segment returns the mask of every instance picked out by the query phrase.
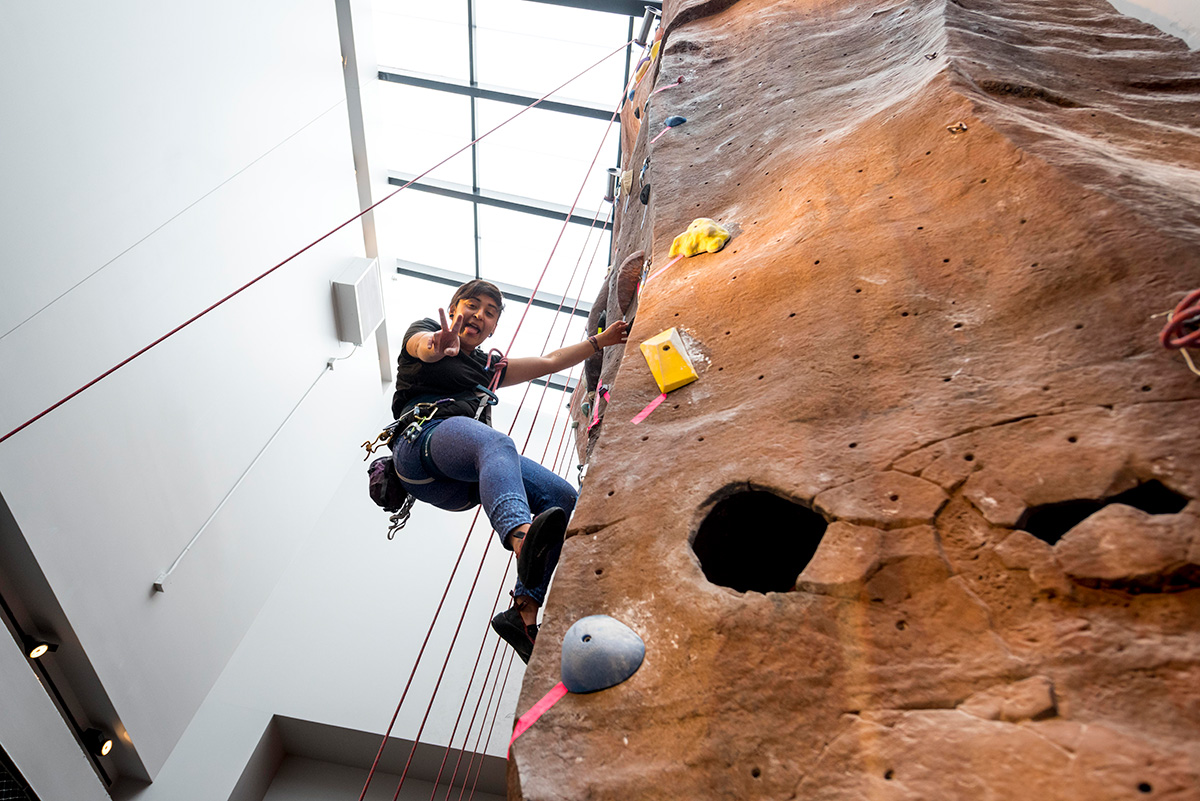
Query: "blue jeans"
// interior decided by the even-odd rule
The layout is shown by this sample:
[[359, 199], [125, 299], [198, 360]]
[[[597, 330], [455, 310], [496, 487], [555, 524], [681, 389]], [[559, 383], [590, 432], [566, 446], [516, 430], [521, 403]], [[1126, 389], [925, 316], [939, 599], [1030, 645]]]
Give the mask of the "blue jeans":
[[[570, 516], [578, 495], [568, 482], [536, 462], [520, 455], [509, 437], [476, 420], [466, 417], [452, 417], [429, 422], [414, 444], [399, 438], [393, 444], [393, 462], [406, 488], [417, 500], [451, 511], [465, 511], [480, 503], [505, 549], [513, 550], [507, 534], [517, 527], [530, 522], [533, 516], [552, 507], [562, 507]], [[559, 558], [560, 546], [550, 556], [545, 574], [535, 587], [525, 587], [518, 579], [513, 595], [530, 597], [540, 605], [544, 602], [547, 587]], [[447, 478], [434, 478], [422, 463], [420, 453], [427, 437], [434, 467]]]

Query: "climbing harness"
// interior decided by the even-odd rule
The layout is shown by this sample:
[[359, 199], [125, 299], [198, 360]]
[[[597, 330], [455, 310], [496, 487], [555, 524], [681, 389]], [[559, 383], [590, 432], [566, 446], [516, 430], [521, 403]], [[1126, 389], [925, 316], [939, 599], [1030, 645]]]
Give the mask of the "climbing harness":
[[[451, 480], [435, 466], [430, 450], [431, 438], [427, 438], [422, 444], [419, 454], [420, 463], [431, 478], [416, 480], [401, 476], [395, 469], [391, 457], [381, 457], [372, 463], [368, 471], [371, 496], [375, 503], [390, 513], [387, 535], [389, 540], [408, 522], [415, 499], [404, 487], [401, 482], [412, 484], [429, 483], [436, 480]], [[416, 403], [381, 431], [374, 440], [363, 442], [362, 446], [367, 452], [364, 461], [385, 445], [392, 448], [398, 437], [410, 444], [417, 442], [426, 425], [434, 420], [444, 404], [465, 399], [461, 396]], [[485, 409], [498, 403], [498, 398], [494, 391], [508, 362], [499, 350], [491, 350], [484, 369], [493, 373], [488, 388], [478, 383], [469, 395], [479, 398], [474, 418], [479, 421]], [[478, 503], [478, 498], [472, 495], [472, 505]]]
[[415, 502], [415, 498], [411, 495], [407, 495], [403, 506], [389, 517], [389, 526], [387, 534], [388, 540], [392, 540], [396, 532], [404, 527], [408, 521], [411, 514], [411, 510]]

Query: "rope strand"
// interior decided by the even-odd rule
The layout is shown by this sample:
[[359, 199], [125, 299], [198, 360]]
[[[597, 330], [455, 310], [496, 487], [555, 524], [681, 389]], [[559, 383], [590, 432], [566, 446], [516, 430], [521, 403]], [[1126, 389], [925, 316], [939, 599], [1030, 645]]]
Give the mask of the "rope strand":
[[[132, 355], [118, 363], [84, 385], [12, 430], [0, 437], [0, 444], [120, 369], [265, 278], [353, 222], [357, 220], [483, 139], [539, 104], [625, 48], [630, 43], [625, 43], [580, 73], [483, 134], [375, 203], [369, 206], [309, 244], [176, 327]], [[615, 110], [609, 126], [617, 115]], [[571, 213], [575, 207], [573, 203]]]
[[[420, 742], [420, 737], [423, 732], [424, 726], [427, 720], [431, 710], [441, 683], [441, 679], [444, 674], [450, 658], [453, 652], [454, 645], [457, 640], [458, 633], [466, 616], [467, 609], [467, 605], [464, 605], [463, 611], [459, 623], [458, 628], [455, 633], [454, 639], [451, 644], [450, 648], [447, 653], [437, 684], [436, 684], [424, 717], [422, 723], [414, 740], [413, 746], [400, 779], [393, 801], [398, 797], [400, 793], [407, 775], [408, 770], [414, 753], [417, 746]], [[534, 297], [543, 280], [559, 244], [565, 231], [566, 226], [569, 222], [571, 215], [572, 215], [585, 186], [586, 186], [587, 180], [586, 175], [580, 189], [575, 198], [575, 200], [570, 209], [565, 217], [562, 227], [551, 251], [551, 253], [533, 289], [530, 293], [530, 297], [526, 304], [521, 317], [518, 321], [518, 323], [508, 350], [511, 352], [512, 344], [515, 343], [516, 338], [531, 306]], [[384, 746], [391, 731], [391, 726], [389, 726], [388, 733], [385, 734], [384, 739], [384, 743], [380, 748], [379, 754], [377, 754], [375, 761], [368, 775], [366, 783], [360, 795], [359, 801], [360, 801], [364, 798], [377, 765]], [[610, 125], [606, 127], [604, 136], [601, 141], [601, 144], [588, 167], [588, 173], [589, 175], [603, 148], [604, 143], [607, 139], [608, 133], [611, 128], [611, 124], [619, 111], [620, 106], [618, 106], [609, 120]], [[524, 405], [525, 400], [528, 396], [529, 389], [529, 385], [527, 382], [524, 394], [523, 395], [508, 431], [508, 435], [511, 436]], [[483, 563], [481, 559], [480, 567], [476, 574], [475, 579], [472, 585], [471, 593], [473, 594], [475, 587], [482, 569]], [[393, 718], [393, 724], [397, 716], [404, 701], [403, 695]], [[626, 47], [630, 43], [625, 43], [617, 50], [605, 57], [606, 59], [617, 52]], [[505, 124], [533, 106], [531, 105], [520, 112], [501, 125]], [[409, 680], [410, 685], [413, 677], [418, 666], [414, 664], [413, 673]], [[533, 419], [536, 420], [537, 414], [540, 409], [541, 404], [539, 403], [538, 409], [535, 410]], [[430, 633], [432, 633], [432, 628], [436, 623], [436, 614], [434, 621], [431, 625]], [[407, 184], [399, 188], [397, 192], [409, 185]], [[488, 743], [490, 743], [491, 736], [489, 732]], [[413, 181], [417, 180], [422, 176], [418, 176], [418, 178], [414, 178]], [[509, 668], [511, 669], [511, 660], [510, 658]], [[597, 65], [593, 65], [593, 67], [589, 67], [589, 70], [593, 68]], [[560, 310], [563, 301], [560, 301]], [[449, 588], [449, 584], [446, 591], [448, 594]], [[468, 596], [468, 603], [469, 605], [470, 596]], [[478, 779], [478, 773], [476, 776], [476, 782]], [[477, 510], [476, 519], [478, 518], [478, 512]], [[471, 526], [473, 531], [474, 522]], [[485, 558], [487, 551], [485, 547]], [[427, 642], [429, 634], [427, 635], [426, 640]], [[405, 695], [407, 694], [407, 686], [406, 688]], [[451, 577], [451, 582], [453, 579], [453, 574]], [[422, 647], [422, 652], [423, 654], [424, 647]], [[438, 610], [440, 613], [440, 604]], [[598, 66], [601, 62], [597, 62]], [[418, 664], [419, 666], [419, 656], [418, 658]], [[524, 451], [522, 448], [522, 455]], [[489, 546], [490, 544], [490, 537], [489, 539]], [[495, 127], [492, 131], [496, 130]], [[567, 84], [563, 84], [564, 87]], [[488, 134], [484, 134], [485, 137]], [[409, 182], [411, 185], [412, 181]], [[480, 139], [484, 137], [481, 136]]]

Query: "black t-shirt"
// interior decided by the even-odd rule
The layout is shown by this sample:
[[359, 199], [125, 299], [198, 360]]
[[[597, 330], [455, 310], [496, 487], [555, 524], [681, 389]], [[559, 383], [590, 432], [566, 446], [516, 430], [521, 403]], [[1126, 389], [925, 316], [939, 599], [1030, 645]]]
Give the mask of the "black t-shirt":
[[[393, 418], [398, 418], [409, 408], [419, 402], [431, 402], [446, 398], [454, 398], [456, 402], [440, 404], [437, 417], [460, 416], [475, 416], [478, 404], [477, 385], [488, 386], [492, 377], [485, 369], [488, 354], [478, 348], [469, 353], [462, 350], [456, 355], [431, 363], [424, 362], [408, 353], [407, 342], [417, 333], [441, 331], [441, 325], [433, 319], [425, 318], [412, 324], [404, 335], [402, 348], [398, 358], [396, 388], [392, 403]], [[491, 423], [491, 410], [487, 407], [480, 419], [487, 424]]]

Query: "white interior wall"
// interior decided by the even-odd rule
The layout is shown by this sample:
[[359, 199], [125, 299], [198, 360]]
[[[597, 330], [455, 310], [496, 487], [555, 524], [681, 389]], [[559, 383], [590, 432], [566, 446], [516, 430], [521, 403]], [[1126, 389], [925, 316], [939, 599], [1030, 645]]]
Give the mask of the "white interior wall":
[[[0, 212], [5, 231], [0, 240], [0, 369], [5, 377], [0, 434], [15, 427], [358, 211], [334, 7], [329, 0], [273, 0], [248, 6], [226, 0], [184, 7], [126, 0], [101, 7], [81, 2], [8, 8], [0, 32], [0, 91], [11, 114], [0, 132]], [[326, 372], [326, 360], [350, 353], [335, 334], [329, 283], [348, 257], [363, 255], [362, 228], [349, 227], [0, 445], [0, 490], [116, 710], [127, 740], [116, 748], [135, 747], [149, 776], [159, 771], [355, 457], [361, 421], [376, 416], [381, 400], [374, 348], [365, 348]], [[161, 595], [150, 587], [222, 501], [294, 408], [293, 416], [223, 506]], [[58, 714], [42, 714], [39, 726], [22, 734], [42, 747], [70, 742]], [[18, 764], [37, 790], [55, 786], [46, 765]], [[4, 663], [4, 684], [25, 681], [30, 666]], [[50, 765], [78, 759], [78, 750], [47, 760]]]

